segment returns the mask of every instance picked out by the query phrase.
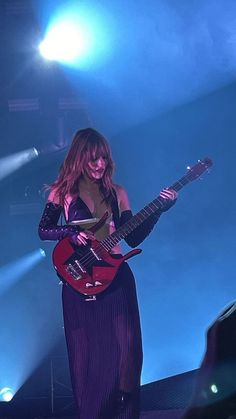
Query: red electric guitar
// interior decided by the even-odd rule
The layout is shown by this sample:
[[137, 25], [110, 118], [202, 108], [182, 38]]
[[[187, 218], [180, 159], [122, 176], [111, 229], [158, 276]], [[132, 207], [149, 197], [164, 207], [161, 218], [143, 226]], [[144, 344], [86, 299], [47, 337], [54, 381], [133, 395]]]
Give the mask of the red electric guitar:
[[[88, 301], [96, 299], [96, 295], [104, 291], [112, 282], [121, 264], [126, 260], [135, 255], [140, 253], [141, 249], [135, 249], [120, 258], [115, 258], [108, 252], [151, 215], [157, 210], [162, 208], [162, 203], [159, 196], [147, 205], [123, 225], [110, 235], [101, 241], [94, 240], [85, 246], [78, 246], [71, 241], [70, 238], [64, 238], [57, 244], [53, 252], [53, 263], [59, 277], [77, 291], [86, 296]], [[194, 166], [188, 169], [187, 173], [169, 188], [178, 191], [190, 182], [200, 177], [205, 171], [211, 167], [213, 163], [209, 158], [202, 159]], [[107, 214], [92, 228], [93, 232], [97, 231], [105, 221]]]

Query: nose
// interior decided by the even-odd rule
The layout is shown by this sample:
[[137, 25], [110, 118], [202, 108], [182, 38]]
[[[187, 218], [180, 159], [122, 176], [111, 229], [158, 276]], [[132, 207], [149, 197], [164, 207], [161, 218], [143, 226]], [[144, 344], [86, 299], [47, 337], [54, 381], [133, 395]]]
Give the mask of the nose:
[[99, 168], [103, 168], [105, 165], [105, 161], [103, 157], [101, 157], [97, 160], [97, 164]]

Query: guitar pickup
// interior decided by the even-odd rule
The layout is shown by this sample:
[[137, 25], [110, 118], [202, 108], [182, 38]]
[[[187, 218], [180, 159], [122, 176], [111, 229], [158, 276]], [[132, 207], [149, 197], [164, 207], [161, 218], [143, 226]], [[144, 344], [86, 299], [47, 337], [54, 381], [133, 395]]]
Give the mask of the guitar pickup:
[[77, 280], [81, 279], [81, 276], [76, 270], [73, 266], [72, 264], [69, 264], [67, 268], [67, 271], [72, 275], [75, 280]]

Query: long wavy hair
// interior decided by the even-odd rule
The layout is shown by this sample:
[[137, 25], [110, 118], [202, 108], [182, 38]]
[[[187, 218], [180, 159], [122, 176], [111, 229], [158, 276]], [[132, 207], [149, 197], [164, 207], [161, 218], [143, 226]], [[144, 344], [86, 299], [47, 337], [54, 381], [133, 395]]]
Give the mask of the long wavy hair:
[[66, 195], [71, 195], [73, 199], [79, 195], [79, 182], [81, 178], [84, 175], [87, 164], [96, 156], [104, 156], [107, 160], [107, 165], [103, 176], [100, 182], [100, 191], [104, 200], [109, 204], [114, 194], [112, 177], [114, 170], [114, 163], [112, 159], [111, 150], [107, 141], [97, 130], [90, 128], [85, 128], [77, 131], [74, 136], [68, 153], [63, 163], [60, 168], [58, 176], [55, 182], [50, 185], [50, 189], [54, 190], [60, 204], [64, 205], [66, 199]]

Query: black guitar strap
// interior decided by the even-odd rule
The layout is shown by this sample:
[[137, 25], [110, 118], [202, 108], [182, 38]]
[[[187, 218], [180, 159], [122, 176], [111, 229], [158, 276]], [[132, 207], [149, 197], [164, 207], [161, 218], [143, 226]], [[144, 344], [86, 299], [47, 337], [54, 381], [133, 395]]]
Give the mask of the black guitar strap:
[[116, 229], [118, 229], [120, 225], [120, 222], [119, 209], [117, 195], [115, 190], [113, 187], [113, 197], [111, 202], [111, 206], [113, 217], [113, 219]]

